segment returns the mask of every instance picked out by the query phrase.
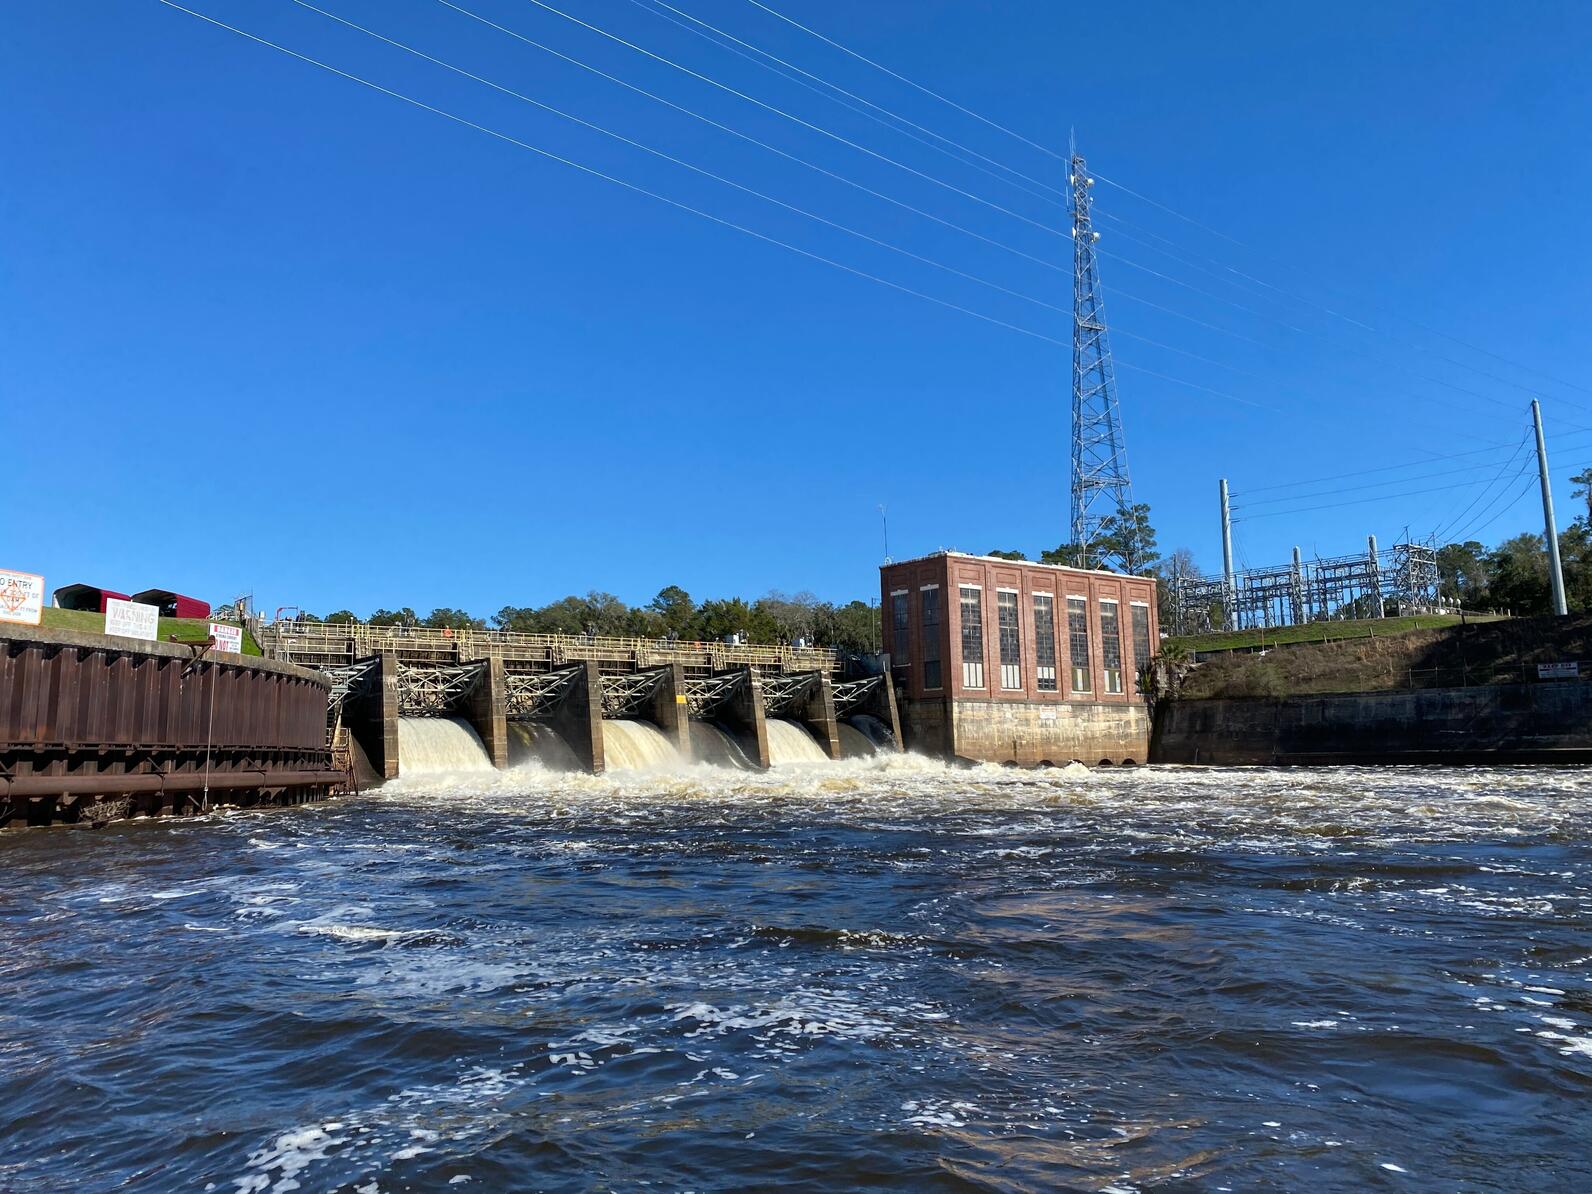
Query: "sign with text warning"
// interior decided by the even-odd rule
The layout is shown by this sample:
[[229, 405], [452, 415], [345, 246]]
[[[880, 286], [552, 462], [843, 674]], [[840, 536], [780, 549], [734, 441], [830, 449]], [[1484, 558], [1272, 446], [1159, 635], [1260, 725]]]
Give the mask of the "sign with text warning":
[[37, 626], [41, 621], [44, 591], [44, 578], [40, 575], [4, 569], [0, 569], [0, 622], [11, 622]]
[[157, 637], [159, 610], [156, 606], [115, 598], [106, 598], [105, 633], [109, 635], [154, 641]]
[[210, 623], [209, 628], [210, 634], [215, 642], [215, 649], [232, 653], [239, 654], [243, 653], [242, 629], [238, 627], [214, 623]]

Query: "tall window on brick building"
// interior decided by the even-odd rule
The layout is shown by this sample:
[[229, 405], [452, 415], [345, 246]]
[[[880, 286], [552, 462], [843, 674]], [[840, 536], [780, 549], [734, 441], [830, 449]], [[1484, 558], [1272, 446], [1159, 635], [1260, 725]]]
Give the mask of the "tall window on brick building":
[[1022, 690], [1019, 599], [1019, 594], [1014, 591], [999, 590], [997, 594], [997, 601], [1001, 689], [1006, 690]]
[[1148, 668], [1152, 653], [1149, 624], [1149, 609], [1146, 604], [1134, 603], [1130, 606], [1131, 626], [1134, 664], [1137, 674], [1143, 675]]
[[939, 629], [941, 622], [941, 590], [936, 586], [922, 589], [920, 595], [920, 654], [922, 666], [922, 684], [925, 689], [936, 690], [942, 687]]
[[1123, 692], [1122, 661], [1119, 610], [1118, 601], [1102, 598], [1100, 605], [1102, 656], [1105, 692], [1114, 694]]
[[909, 597], [906, 591], [893, 592], [891, 596], [892, 610], [892, 668], [909, 666], [910, 662]]
[[1092, 663], [1090, 650], [1087, 599], [1081, 596], [1068, 596], [1067, 601], [1069, 642], [1072, 677], [1071, 690], [1075, 692], [1089, 692], [1092, 688]]
[[961, 637], [962, 657], [962, 683], [964, 688], [975, 689], [984, 688], [984, 642], [983, 638], [981, 589], [975, 586], [961, 586], [960, 591]]
[[1054, 597], [1049, 594], [1036, 594], [1033, 598], [1034, 636], [1036, 663], [1036, 686], [1039, 691], [1057, 692], [1056, 644], [1054, 614]]

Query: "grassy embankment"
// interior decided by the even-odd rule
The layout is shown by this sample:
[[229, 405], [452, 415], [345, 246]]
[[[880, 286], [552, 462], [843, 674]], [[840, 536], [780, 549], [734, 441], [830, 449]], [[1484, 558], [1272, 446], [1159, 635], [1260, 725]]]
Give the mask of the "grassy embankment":
[[[47, 607], [42, 612], [41, 626], [48, 628], [103, 634], [105, 627], [105, 615], [92, 611], [69, 610]], [[186, 619], [161, 617], [158, 624], [158, 639], [167, 643], [174, 635], [179, 642], [202, 643], [209, 637], [209, 619]], [[259, 656], [264, 653], [245, 627], [243, 637], [243, 654]], [[218, 624], [237, 624], [218, 620]]]
[[[1361, 638], [1384, 638], [1416, 630], [1437, 629], [1461, 625], [1460, 615], [1421, 615], [1395, 618], [1314, 622], [1303, 625], [1177, 636], [1167, 639], [1168, 645], [1185, 649], [1189, 654], [1306, 643], [1321, 643]], [[1502, 616], [1467, 614], [1462, 621], [1474, 623], [1498, 620]]]
[[1566, 618], [1514, 618], [1459, 624], [1389, 633], [1382, 628], [1396, 619], [1379, 623], [1376, 636], [1362, 635], [1261, 653], [1230, 653], [1198, 664], [1184, 676], [1178, 694], [1181, 699], [1280, 697], [1316, 694], [1381, 691], [1535, 680], [1537, 663], [1581, 661], [1585, 672], [1592, 669], [1592, 614]]

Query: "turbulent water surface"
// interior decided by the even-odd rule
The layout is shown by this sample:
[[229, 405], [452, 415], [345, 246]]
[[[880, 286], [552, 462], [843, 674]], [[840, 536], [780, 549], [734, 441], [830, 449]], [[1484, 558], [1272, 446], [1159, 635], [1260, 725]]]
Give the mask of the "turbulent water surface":
[[408, 781], [359, 798], [289, 810], [0, 835], [5, 948], [0, 961], [0, 1189], [322, 1191], [807, 1188], [927, 1190], [1586, 1189], [1592, 1181], [1592, 808], [1581, 772], [1542, 769], [1015, 772], [894, 759], [802, 766], [766, 774], [703, 768], [601, 780], [521, 771]]

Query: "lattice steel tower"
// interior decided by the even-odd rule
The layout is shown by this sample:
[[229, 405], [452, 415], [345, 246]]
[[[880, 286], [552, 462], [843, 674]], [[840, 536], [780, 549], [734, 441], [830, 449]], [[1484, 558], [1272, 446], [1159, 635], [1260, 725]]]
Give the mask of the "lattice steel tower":
[[1098, 557], [1095, 547], [1102, 520], [1131, 506], [1131, 490], [1103, 304], [1095, 244], [1099, 235], [1092, 230], [1090, 189], [1093, 185], [1085, 161], [1070, 140], [1069, 174], [1074, 245], [1074, 296], [1071, 508], [1070, 541], [1079, 548], [1083, 566], [1096, 566], [1107, 561]]

